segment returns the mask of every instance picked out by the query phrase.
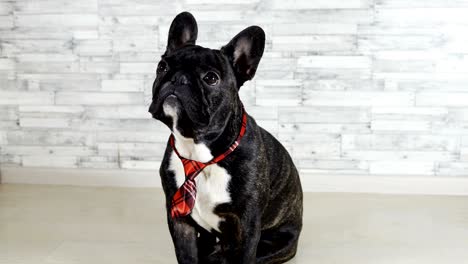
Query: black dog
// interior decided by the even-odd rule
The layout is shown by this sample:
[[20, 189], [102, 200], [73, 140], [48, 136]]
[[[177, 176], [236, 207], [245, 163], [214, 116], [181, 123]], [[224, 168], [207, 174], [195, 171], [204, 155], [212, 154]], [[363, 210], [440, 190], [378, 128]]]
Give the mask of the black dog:
[[264, 50], [265, 34], [261, 27], [251, 26], [242, 31], [220, 50], [209, 49], [195, 45], [197, 34], [197, 24], [191, 13], [183, 12], [176, 17], [170, 26], [167, 48], [158, 65], [156, 78], [153, 85], [153, 98], [149, 111], [154, 117], [167, 125], [172, 131], [160, 170], [160, 174], [166, 197], [168, 223], [179, 263], [282, 263], [294, 257], [302, 225], [302, 191], [298, 173], [287, 151], [272, 135], [256, 124], [255, 120], [247, 115], [237, 93], [244, 82], [253, 78]]

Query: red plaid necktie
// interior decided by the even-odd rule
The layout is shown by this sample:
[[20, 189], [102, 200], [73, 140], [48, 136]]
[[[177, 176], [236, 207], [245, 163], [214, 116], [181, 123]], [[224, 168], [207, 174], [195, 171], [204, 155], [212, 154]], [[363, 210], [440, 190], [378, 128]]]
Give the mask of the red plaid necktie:
[[181, 157], [176, 149], [173, 135], [170, 136], [170, 144], [175, 152], [182, 161], [186, 178], [185, 181], [175, 193], [172, 200], [171, 213], [172, 218], [187, 216], [191, 213], [195, 203], [196, 195], [196, 186], [195, 177], [207, 166], [216, 163], [222, 160], [237, 148], [241, 139], [245, 133], [247, 120], [247, 114], [243, 108], [242, 124], [240, 132], [234, 143], [222, 154], [205, 163], [192, 160]]

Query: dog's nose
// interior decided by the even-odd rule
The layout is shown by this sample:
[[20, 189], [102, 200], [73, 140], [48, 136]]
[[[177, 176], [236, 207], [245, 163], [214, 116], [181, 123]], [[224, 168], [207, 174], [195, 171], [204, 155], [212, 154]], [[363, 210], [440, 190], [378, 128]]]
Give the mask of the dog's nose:
[[185, 85], [189, 84], [189, 81], [187, 76], [185, 75], [187, 74], [180, 73], [176, 73], [171, 80], [173, 84], [180, 85]]

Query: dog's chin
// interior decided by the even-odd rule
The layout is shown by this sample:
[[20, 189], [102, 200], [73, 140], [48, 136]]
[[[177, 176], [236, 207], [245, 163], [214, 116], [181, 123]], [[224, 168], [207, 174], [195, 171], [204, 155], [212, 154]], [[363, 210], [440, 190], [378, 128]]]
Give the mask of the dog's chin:
[[173, 95], [168, 95], [164, 100], [162, 105], [162, 109], [164, 113], [167, 117], [171, 117], [173, 120], [177, 119], [180, 112], [182, 106], [177, 96]]
[[169, 95], [165, 98], [161, 100], [155, 101], [152, 102], [150, 106], [149, 111], [154, 119], [160, 120], [166, 117], [171, 117], [172, 119], [176, 113], [180, 112], [182, 106], [180, 102], [176, 96], [172, 94], [170, 95]]
[[186, 106], [179, 96], [175, 94], [171, 94], [166, 97], [160, 101], [154, 102], [150, 108], [150, 112], [154, 118], [162, 122], [166, 125], [173, 131], [177, 125], [178, 132], [185, 137], [193, 138], [197, 135], [203, 135], [207, 129], [208, 122], [204, 122], [200, 121], [200, 117], [193, 114], [191, 116], [187, 110]]

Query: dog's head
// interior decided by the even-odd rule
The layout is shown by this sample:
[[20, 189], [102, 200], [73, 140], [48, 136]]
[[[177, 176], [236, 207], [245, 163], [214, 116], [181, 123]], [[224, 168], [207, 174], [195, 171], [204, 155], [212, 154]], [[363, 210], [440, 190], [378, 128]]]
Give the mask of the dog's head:
[[149, 111], [155, 118], [163, 122], [171, 129], [177, 129], [184, 137], [197, 138], [204, 135], [223, 131], [232, 113], [241, 106], [238, 94], [239, 88], [248, 80], [253, 78], [264, 50], [265, 38], [264, 30], [257, 26], [251, 26], [240, 32], [227, 44], [219, 50], [206, 48], [196, 45], [197, 33], [197, 24], [193, 16], [187, 12], [183, 12], [175, 17], [170, 27], [166, 51], [162, 56], [157, 68], [157, 75], [153, 85], [153, 93], [152, 102]]

